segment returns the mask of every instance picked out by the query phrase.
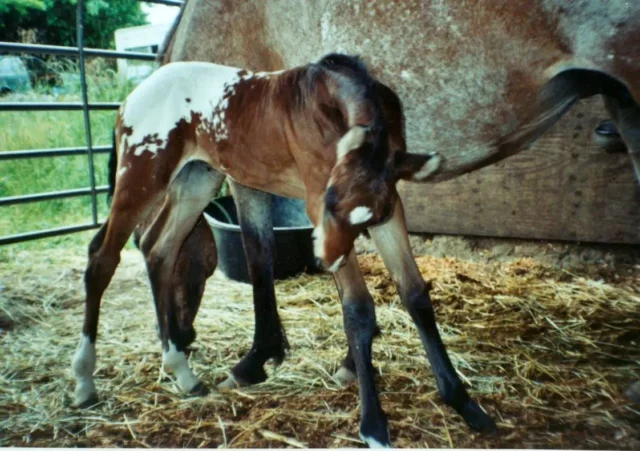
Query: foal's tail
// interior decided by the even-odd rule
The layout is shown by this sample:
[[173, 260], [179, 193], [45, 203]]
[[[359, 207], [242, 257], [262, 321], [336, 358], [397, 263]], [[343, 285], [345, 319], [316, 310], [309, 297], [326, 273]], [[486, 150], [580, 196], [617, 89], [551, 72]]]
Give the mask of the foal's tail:
[[108, 184], [109, 184], [107, 196], [107, 202], [110, 206], [114, 192], [115, 188], [116, 175], [117, 163], [116, 144], [115, 137], [115, 128], [112, 137], [112, 146], [109, 158], [108, 167]]

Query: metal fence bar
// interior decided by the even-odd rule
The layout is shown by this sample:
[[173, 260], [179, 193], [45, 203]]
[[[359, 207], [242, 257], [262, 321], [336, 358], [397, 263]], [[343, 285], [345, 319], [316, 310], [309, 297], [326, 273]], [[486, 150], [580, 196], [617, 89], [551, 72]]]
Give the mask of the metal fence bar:
[[90, 223], [80, 225], [63, 227], [43, 230], [40, 231], [30, 232], [0, 237], [0, 246], [38, 239], [62, 235], [94, 229], [100, 226], [101, 223], [96, 224]]
[[[81, 102], [0, 102], [0, 111], [83, 111], [85, 105]], [[121, 104], [117, 102], [98, 102], [89, 104], [88, 105], [89, 110], [117, 110]]]
[[[71, 147], [67, 148], [62, 148], [40, 149], [28, 150], [8, 151], [0, 152], [0, 161], [4, 161], [24, 159], [34, 158], [63, 156], [86, 155], [89, 150], [85, 147]], [[109, 153], [113, 147], [109, 145], [105, 145], [101, 146], [93, 146], [93, 154], [99, 154]]]
[[[20, 44], [0, 41], [0, 53], [27, 53], [64, 55], [79, 58], [82, 93], [82, 102], [0, 102], [0, 111], [83, 111], [87, 147], [79, 147], [25, 150], [0, 152], [0, 161], [4, 161], [33, 158], [74, 155], [87, 155], [91, 187], [28, 195], [0, 198], [0, 206], [4, 206], [89, 195], [92, 195], [92, 222], [90, 223], [17, 234], [0, 237], [0, 246], [15, 243], [89, 230], [100, 226], [97, 216], [97, 194], [107, 192], [108, 186], [96, 187], [93, 155], [99, 153], [107, 153], [112, 149], [109, 145], [92, 147], [92, 141], [89, 111], [100, 110], [114, 110], [120, 107], [120, 102], [100, 102], [89, 104], [88, 100], [84, 62], [85, 57], [96, 57], [119, 58], [134, 60], [155, 61], [155, 54], [87, 48], [84, 47], [84, 0], [78, 0], [77, 19], [77, 47], [44, 45]], [[137, 0], [152, 3], [180, 7], [185, 3], [177, 0]]]
[[[79, 47], [27, 44], [13, 43], [4, 41], [0, 41], [0, 52], [15, 53], [36, 53], [61, 55], [75, 57], [79, 56]], [[86, 56], [96, 57], [119, 58], [138, 60], [154, 61], [156, 57], [154, 53], [148, 53], [123, 51], [105, 50], [100, 49], [86, 48], [84, 52]]]
[[[0, 198], [0, 207], [5, 206], [21, 204], [35, 202], [68, 198], [88, 195], [93, 194], [93, 190], [89, 187], [83, 188], [57, 191], [45, 193], [41, 193]], [[108, 186], [101, 186], [95, 188], [96, 193], [104, 193], [108, 191]]]
[[88, 105], [88, 97], [85, 67], [84, 38], [84, 0], [78, 0], [77, 11], [77, 43], [79, 51], [79, 65], [82, 96], [83, 111], [88, 161], [89, 177], [91, 193], [91, 207], [93, 224], [97, 225], [98, 221], [97, 206], [97, 197], [95, 176], [90, 117]]
[[173, 0], [138, 0], [138, 1], [146, 3], [150, 3], [161, 4], [169, 6], [178, 6], [178, 7], [182, 6], [184, 2], [183, 1]]

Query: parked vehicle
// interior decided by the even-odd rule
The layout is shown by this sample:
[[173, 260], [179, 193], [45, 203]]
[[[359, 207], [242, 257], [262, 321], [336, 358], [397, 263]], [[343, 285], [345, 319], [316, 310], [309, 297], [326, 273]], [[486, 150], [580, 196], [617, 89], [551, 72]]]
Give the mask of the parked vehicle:
[[32, 85], [26, 65], [22, 58], [14, 56], [0, 56], [0, 94], [7, 94], [17, 92], [24, 92], [31, 89]]

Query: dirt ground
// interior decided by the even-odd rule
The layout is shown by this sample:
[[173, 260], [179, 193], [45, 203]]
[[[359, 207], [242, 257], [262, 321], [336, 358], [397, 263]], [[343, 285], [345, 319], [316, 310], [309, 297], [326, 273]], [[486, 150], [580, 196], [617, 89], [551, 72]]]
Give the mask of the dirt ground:
[[[640, 449], [640, 408], [624, 398], [623, 391], [632, 381], [640, 379], [640, 247], [579, 245], [434, 236], [410, 237], [423, 277], [433, 282], [432, 296], [441, 332], [454, 364], [470, 393], [495, 420], [500, 432], [490, 437], [471, 433], [458, 415], [442, 403], [416, 331], [381, 263], [367, 239], [358, 241], [359, 259], [377, 306], [377, 319], [383, 335], [374, 342], [374, 356], [383, 407], [389, 416], [392, 441], [397, 447]], [[14, 251], [9, 249], [0, 254], [0, 446], [185, 447], [363, 447], [358, 437], [359, 408], [357, 386], [341, 387], [332, 377], [346, 351], [339, 300], [329, 275], [303, 275], [276, 284], [279, 309], [292, 349], [282, 366], [268, 369], [271, 377], [266, 383], [229, 392], [213, 392], [202, 399], [180, 395], [170, 377], [163, 373], [150, 291], [142, 258], [136, 250], [124, 250], [122, 262], [103, 300], [98, 337], [96, 381], [101, 403], [88, 411], [70, 408], [73, 385], [70, 362], [80, 334], [83, 308], [83, 272], [87, 257], [84, 245], [64, 248]], [[251, 287], [224, 279], [218, 273], [209, 280], [196, 325], [198, 336], [190, 360], [195, 372], [209, 387], [222, 380], [250, 345], [253, 329]]]
[[[448, 257], [475, 262], [513, 262], [522, 258], [533, 258], [536, 262], [562, 269], [570, 270], [574, 269], [583, 270], [598, 267], [612, 271], [621, 266], [640, 264], [640, 246], [585, 243], [552, 242], [516, 239], [476, 237], [468, 237], [444, 235], [411, 234], [410, 240], [415, 255], [427, 255], [442, 258]], [[360, 253], [367, 252], [375, 252], [375, 248], [371, 240], [361, 237], [357, 240], [357, 248]]]

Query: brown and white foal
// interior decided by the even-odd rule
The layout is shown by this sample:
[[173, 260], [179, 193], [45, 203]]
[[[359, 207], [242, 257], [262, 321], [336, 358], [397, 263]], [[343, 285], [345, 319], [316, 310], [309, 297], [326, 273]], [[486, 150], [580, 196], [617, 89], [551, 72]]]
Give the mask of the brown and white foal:
[[[359, 59], [332, 53], [316, 63], [276, 73], [259, 73], [207, 63], [173, 63], [160, 68], [131, 93], [119, 111], [115, 133], [117, 160], [115, 188], [110, 215], [89, 246], [89, 260], [85, 275], [86, 305], [83, 333], [73, 364], [77, 381], [75, 405], [90, 405], [97, 399], [94, 382], [95, 348], [100, 300], [119, 262], [119, 254], [135, 227], [144, 222], [149, 224], [140, 242], [150, 277], [160, 328], [165, 368], [173, 372], [182, 391], [200, 391], [202, 386], [189, 367], [176, 323], [174, 273], [193, 231], [202, 229], [201, 214], [219, 188], [225, 174], [232, 180], [233, 194], [261, 209], [259, 191], [306, 199], [308, 215], [314, 224], [314, 251], [326, 269], [333, 272], [343, 305], [344, 326], [359, 383], [361, 400], [361, 437], [371, 446], [389, 446], [388, 425], [376, 392], [371, 357], [371, 345], [376, 326], [373, 300], [367, 290], [353, 250], [354, 239], [368, 228], [399, 290], [402, 299], [417, 326], [445, 401], [457, 410], [474, 429], [494, 429], [494, 423], [468, 396], [450, 361], [438, 333], [428, 291], [411, 254], [401, 204], [395, 185], [399, 179], [422, 181], [437, 173], [441, 161], [438, 154], [422, 155], [406, 153], [401, 103], [391, 90], [373, 79]], [[253, 274], [254, 293], [261, 280]], [[243, 232], [257, 234], [261, 231], [243, 227]]]

